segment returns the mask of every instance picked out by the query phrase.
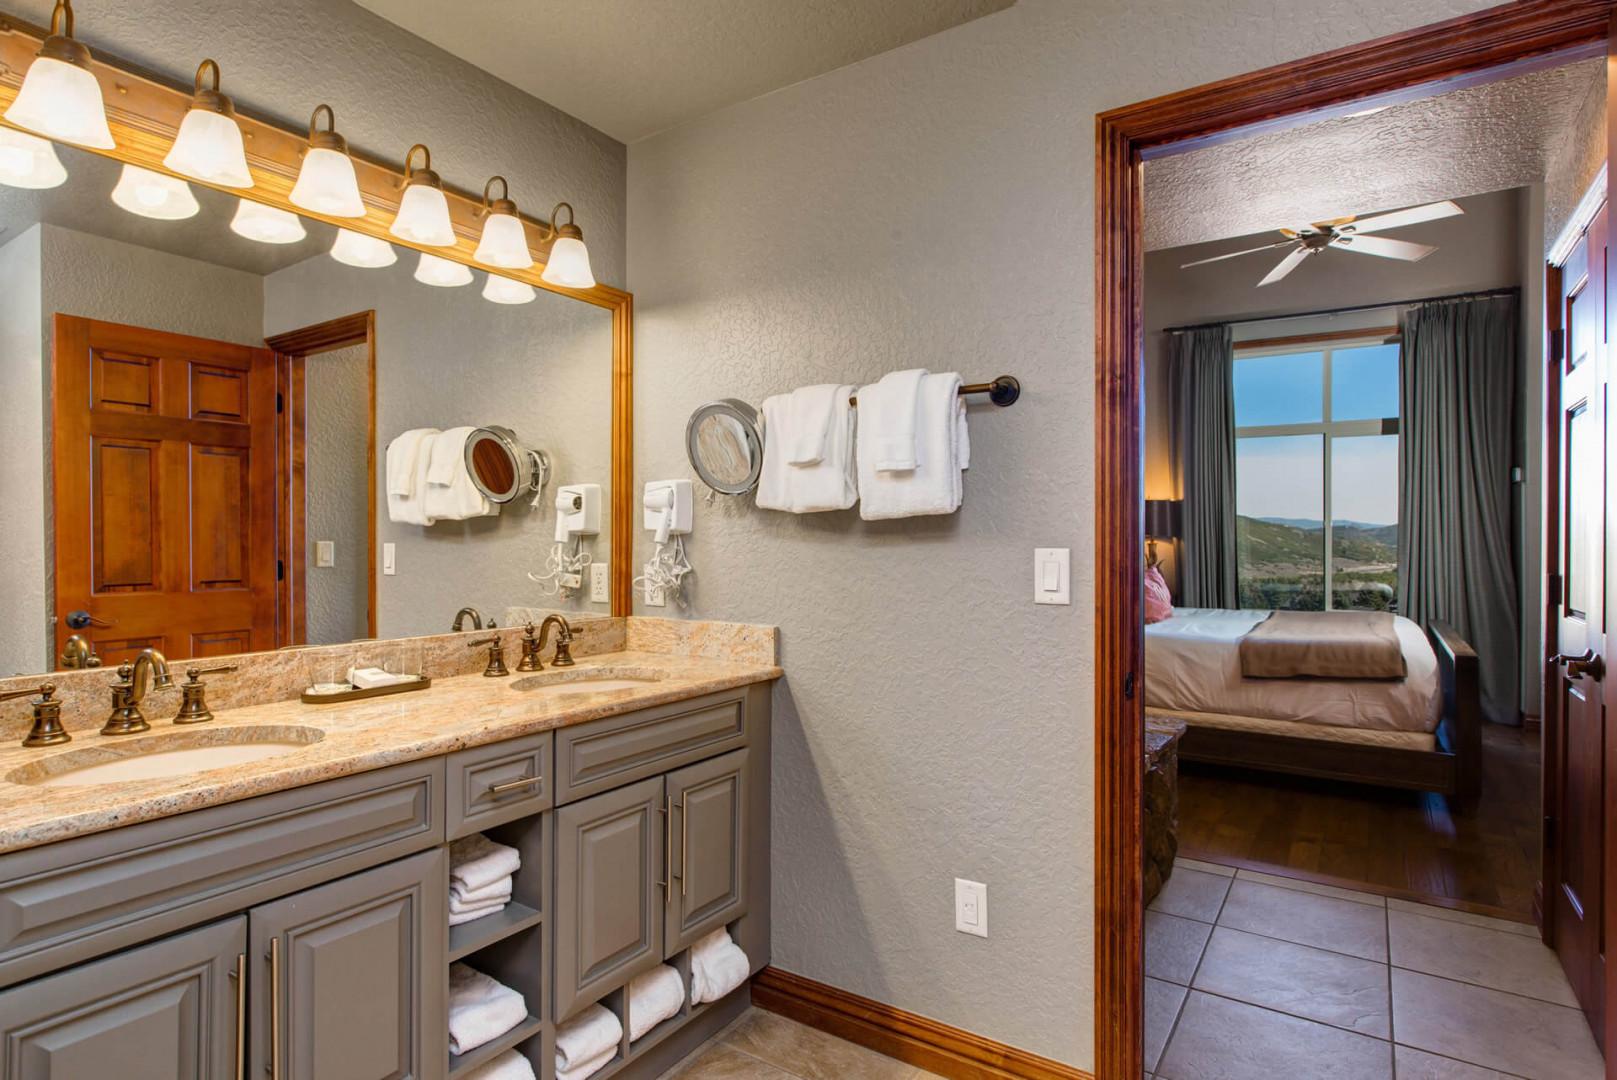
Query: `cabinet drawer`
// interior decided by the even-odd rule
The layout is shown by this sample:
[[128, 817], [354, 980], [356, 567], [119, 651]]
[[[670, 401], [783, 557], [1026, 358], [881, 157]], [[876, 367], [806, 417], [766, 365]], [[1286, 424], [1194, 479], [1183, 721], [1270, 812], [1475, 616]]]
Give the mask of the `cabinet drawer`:
[[553, 803], [551, 760], [552, 732], [543, 733], [457, 752], [448, 757], [446, 769], [446, 828], [448, 839], [455, 839], [502, 823], [549, 809]]
[[402, 765], [0, 856], [0, 985], [7, 985], [84, 959], [145, 941], [249, 905], [440, 844], [443, 836], [442, 761], [434, 760]]
[[747, 741], [746, 687], [558, 730], [556, 734], [556, 804], [563, 804], [742, 747]]

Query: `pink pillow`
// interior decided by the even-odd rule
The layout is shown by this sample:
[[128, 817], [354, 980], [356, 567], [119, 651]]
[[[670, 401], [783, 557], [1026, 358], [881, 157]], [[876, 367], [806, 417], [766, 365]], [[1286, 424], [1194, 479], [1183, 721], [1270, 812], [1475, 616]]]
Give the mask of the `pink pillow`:
[[1145, 610], [1145, 623], [1148, 625], [1168, 619], [1173, 615], [1172, 599], [1169, 589], [1159, 569], [1154, 566], [1146, 567], [1144, 586]]

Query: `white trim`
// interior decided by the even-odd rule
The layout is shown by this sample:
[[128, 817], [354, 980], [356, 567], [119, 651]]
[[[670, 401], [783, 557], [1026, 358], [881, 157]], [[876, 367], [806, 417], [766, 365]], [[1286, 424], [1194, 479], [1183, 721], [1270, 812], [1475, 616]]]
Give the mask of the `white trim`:
[[1548, 264], [1558, 266], [1564, 264], [1581, 236], [1589, 226], [1600, 207], [1606, 201], [1608, 163], [1602, 163], [1597, 176], [1579, 201], [1571, 217], [1550, 248], [1547, 257]]

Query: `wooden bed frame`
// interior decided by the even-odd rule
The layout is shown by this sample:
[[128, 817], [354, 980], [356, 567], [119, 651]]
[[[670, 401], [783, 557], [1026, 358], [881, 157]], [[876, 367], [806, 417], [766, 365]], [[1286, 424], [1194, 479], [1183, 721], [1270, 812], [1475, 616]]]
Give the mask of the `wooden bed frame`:
[[1428, 751], [1191, 726], [1182, 738], [1179, 753], [1180, 759], [1382, 786], [1437, 792], [1454, 798], [1462, 807], [1474, 804], [1481, 788], [1481, 708], [1477, 652], [1452, 627], [1434, 621], [1427, 631], [1437, 656], [1443, 696], [1443, 714], [1436, 732], [1437, 747]]

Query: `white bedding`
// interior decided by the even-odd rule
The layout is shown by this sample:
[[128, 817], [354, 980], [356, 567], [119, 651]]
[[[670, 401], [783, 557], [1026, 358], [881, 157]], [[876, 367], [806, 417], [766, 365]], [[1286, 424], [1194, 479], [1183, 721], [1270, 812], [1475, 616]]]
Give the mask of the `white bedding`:
[[1145, 627], [1145, 703], [1148, 710], [1181, 713], [1213, 713], [1348, 728], [1433, 733], [1441, 714], [1441, 689], [1436, 655], [1423, 631], [1410, 620], [1397, 616], [1395, 624], [1409, 672], [1404, 680], [1246, 679], [1240, 674], [1239, 639], [1270, 614], [1265, 610], [1175, 608], [1173, 617]]

